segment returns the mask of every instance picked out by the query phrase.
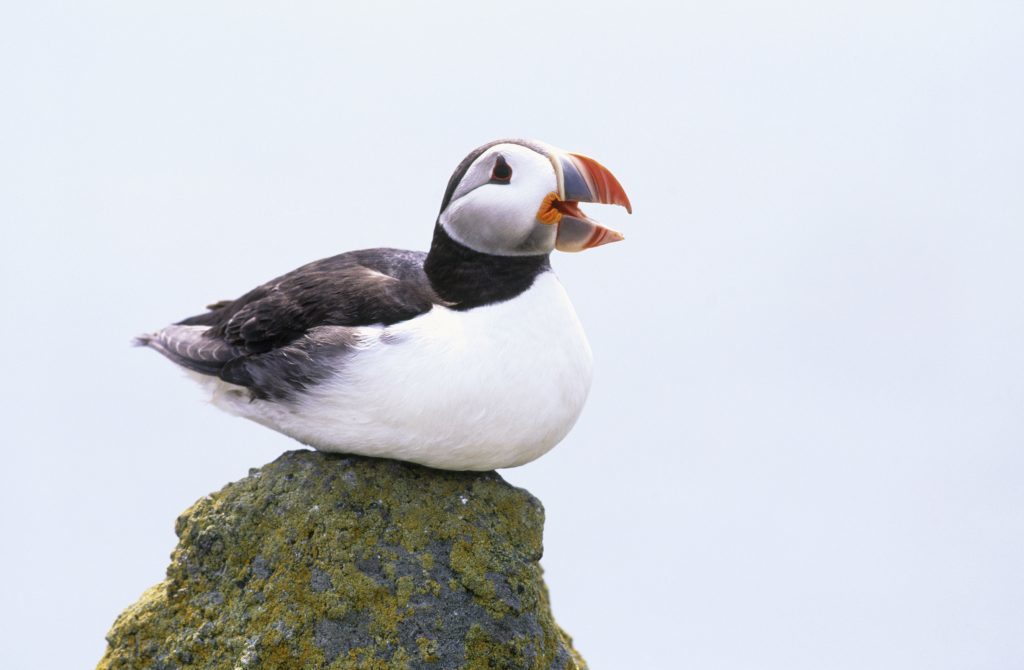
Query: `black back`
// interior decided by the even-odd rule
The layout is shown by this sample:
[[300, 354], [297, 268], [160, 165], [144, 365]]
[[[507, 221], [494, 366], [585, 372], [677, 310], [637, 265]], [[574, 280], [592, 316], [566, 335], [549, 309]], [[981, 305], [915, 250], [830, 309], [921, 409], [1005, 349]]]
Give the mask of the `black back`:
[[420, 315], [442, 301], [432, 288], [423, 270], [425, 253], [384, 248], [350, 252], [310, 263], [260, 286], [233, 301], [225, 301], [209, 306], [212, 311], [180, 321], [180, 325], [200, 325], [211, 326], [207, 336], [222, 339], [229, 344], [242, 347], [249, 353], [262, 353], [287, 344], [317, 326], [360, 326], [374, 324], [390, 325]]

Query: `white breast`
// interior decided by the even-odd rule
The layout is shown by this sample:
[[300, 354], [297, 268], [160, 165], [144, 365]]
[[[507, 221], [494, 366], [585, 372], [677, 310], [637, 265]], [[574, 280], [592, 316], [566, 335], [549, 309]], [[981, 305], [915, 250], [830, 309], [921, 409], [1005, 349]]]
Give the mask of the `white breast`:
[[292, 404], [238, 400], [234, 393], [217, 393], [214, 400], [225, 409], [258, 421], [321, 450], [403, 459], [434, 467], [461, 470], [483, 470], [521, 465], [547, 452], [565, 436], [580, 414], [592, 381], [592, 352], [571, 303], [553, 272], [540, 275], [529, 290], [509, 301], [461, 312], [437, 306], [425, 315], [387, 328], [380, 326], [361, 329], [365, 345], [342, 360], [337, 374]]

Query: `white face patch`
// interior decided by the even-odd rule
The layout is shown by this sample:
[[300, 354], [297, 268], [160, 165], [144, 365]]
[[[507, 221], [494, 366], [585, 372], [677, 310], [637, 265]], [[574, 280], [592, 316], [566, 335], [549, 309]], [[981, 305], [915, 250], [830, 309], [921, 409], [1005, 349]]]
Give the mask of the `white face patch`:
[[[473, 162], [456, 188], [447, 207], [440, 217], [440, 223], [452, 238], [471, 249], [492, 255], [513, 256], [546, 254], [553, 250], [557, 231], [555, 226], [542, 223], [535, 217], [545, 196], [558, 190], [558, 177], [549, 156], [522, 145], [508, 143], [492, 146]], [[506, 173], [502, 163], [512, 172], [506, 183], [501, 179]]]

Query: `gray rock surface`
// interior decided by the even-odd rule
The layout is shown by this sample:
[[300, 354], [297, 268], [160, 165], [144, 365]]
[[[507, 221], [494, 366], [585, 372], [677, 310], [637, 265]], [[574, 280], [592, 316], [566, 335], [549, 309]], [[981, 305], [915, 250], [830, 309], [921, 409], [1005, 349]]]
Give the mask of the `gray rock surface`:
[[153, 587], [117, 618], [108, 636], [108, 649], [97, 668], [142, 670], [348, 668], [450, 670], [458, 668], [559, 669], [586, 668], [569, 639], [553, 620], [541, 571], [543, 508], [528, 492], [511, 486], [495, 473], [463, 473], [440, 471], [392, 461], [293, 451], [197, 503], [179, 518], [175, 529], [180, 539], [164, 582]]

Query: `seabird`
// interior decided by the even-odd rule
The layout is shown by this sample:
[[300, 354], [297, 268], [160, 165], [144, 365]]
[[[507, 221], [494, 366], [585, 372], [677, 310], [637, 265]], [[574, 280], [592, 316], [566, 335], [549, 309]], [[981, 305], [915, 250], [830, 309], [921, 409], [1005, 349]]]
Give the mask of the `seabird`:
[[203, 313], [138, 338], [135, 343], [158, 351], [209, 387], [215, 406], [274, 429], [319, 450], [391, 458], [449, 470], [486, 470], [518, 466], [540, 457], [565, 437], [581, 412], [592, 381], [592, 353], [573, 307], [551, 268], [549, 256], [553, 250], [575, 252], [621, 240], [623, 236], [584, 215], [579, 202], [632, 206], [617, 179], [596, 160], [531, 140], [511, 139], [492, 142], [473, 150], [458, 166], [447, 184], [429, 253], [383, 248], [354, 251], [312, 262], [251, 290], [239, 298], [214, 303]]

